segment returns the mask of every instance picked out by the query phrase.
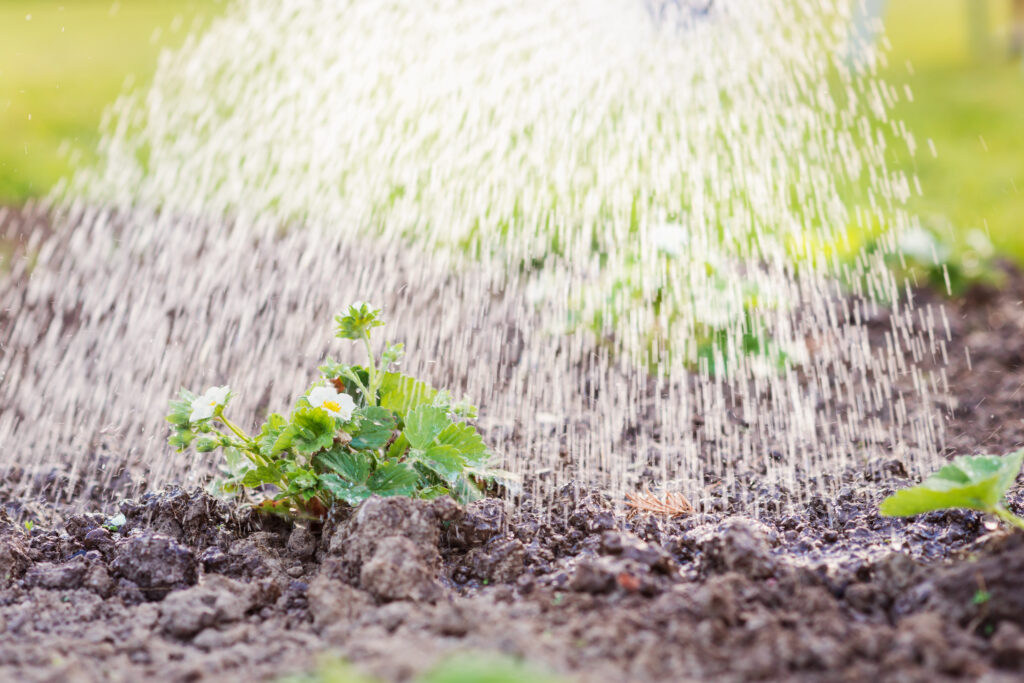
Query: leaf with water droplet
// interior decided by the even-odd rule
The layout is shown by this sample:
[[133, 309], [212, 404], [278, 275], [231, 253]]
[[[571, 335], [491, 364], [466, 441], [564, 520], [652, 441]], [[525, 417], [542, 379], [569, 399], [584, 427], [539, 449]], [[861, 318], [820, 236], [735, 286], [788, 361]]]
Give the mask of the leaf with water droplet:
[[464, 461], [474, 464], [481, 464], [489, 458], [490, 453], [482, 438], [473, 426], [465, 423], [450, 423], [437, 437], [437, 444], [453, 447], [463, 457]]
[[368, 480], [367, 486], [372, 492], [382, 496], [410, 495], [414, 492], [420, 475], [407, 464], [388, 461], [381, 464]]
[[352, 453], [342, 447], [336, 447], [330, 451], [318, 454], [315, 459], [316, 464], [335, 473], [353, 484], [361, 484], [365, 483], [370, 473], [370, 467], [369, 458], [365, 455]]
[[431, 406], [421, 406], [407, 413], [405, 420], [404, 434], [413, 448], [425, 450], [432, 445], [437, 437], [445, 428], [451, 424], [451, 420], [443, 409]]
[[352, 439], [349, 445], [353, 450], [375, 450], [384, 446], [392, 437], [397, 424], [394, 413], [388, 409], [375, 406], [369, 406], [355, 411], [355, 415], [358, 419], [358, 425], [352, 433]]
[[260, 453], [265, 457], [271, 457], [280, 451], [275, 450], [275, 446], [281, 434], [288, 427], [288, 420], [282, 415], [275, 413], [268, 417], [256, 439]]
[[273, 447], [274, 453], [293, 448], [300, 454], [309, 455], [328, 448], [333, 445], [336, 424], [334, 418], [321, 408], [301, 408], [292, 413], [291, 424], [281, 432]]
[[246, 472], [242, 479], [242, 484], [249, 488], [254, 488], [266, 484], [272, 484], [276, 485], [280, 482], [282, 474], [279, 466], [274, 463], [265, 465], [261, 465]]
[[169, 407], [170, 411], [166, 417], [167, 421], [176, 426], [187, 427], [190, 422], [190, 417], [192, 410], [192, 403], [197, 398], [196, 394], [183, 387], [179, 391], [179, 399], [169, 401]]
[[436, 389], [426, 383], [411, 377], [395, 373], [385, 373], [380, 385], [380, 406], [388, 409], [397, 414], [403, 421], [409, 412], [420, 406], [431, 404], [438, 393]]
[[364, 484], [356, 484], [346, 480], [334, 473], [327, 473], [320, 475], [319, 480], [320, 484], [335, 498], [353, 506], [357, 505], [373, 494]]
[[424, 451], [413, 451], [413, 457], [439, 476], [443, 480], [450, 483], [460, 476], [466, 464], [465, 459], [456, 448], [450, 445], [435, 445]]

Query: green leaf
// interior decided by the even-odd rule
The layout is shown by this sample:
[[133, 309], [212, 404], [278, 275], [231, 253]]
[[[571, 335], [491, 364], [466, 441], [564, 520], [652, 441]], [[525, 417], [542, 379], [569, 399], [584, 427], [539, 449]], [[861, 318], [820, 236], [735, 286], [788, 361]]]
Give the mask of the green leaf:
[[404, 434], [413, 448], [424, 450], [434, 443], [435, 439], [451, 422], [444, 410], [440, 408], [429, 406], [421, 406], [407, 413], [405, 420]]
[[400, 343], [395, 343], [397, 344], [388, 345], [381, 355], [381, 368], [386, 370], [393, 364], [398, 362], [404, 356], [404, 344]]
[[168, 422], [177, 426], [188, 427], [190, 420], [189, 420], [192, 410], [192, 403], [197, 395], [182, 387], [179, 392], [179, 399], [169, 401], [169, 412], [166, 418]]
[[359, 484], [365, 483], [370, 473], [370, 459], [366, 456], [352, 453], [339, 446], [330, 451], [322, 453], [316, 456], [315, 461], [320, 466], [333, 472], [352, 483]]
[[377, 318], [381, 309], [376, 309], [364, 302], [358, 302], [349, 306], [343, 314], [338, 314], [335, 319], [337, 324], [336, 337], [353, 340], [362, 340], [365, 334], [369, 334], [371, 328], [385, 324]]
[[396, 439], [389, 447], [386, 456], [387, 460], [400, 460], [409, 448], [410, 444], [404, 433], [400, 433]]
[[319, 480], [320, 486], [329, 493], [333, 497], [346, 503], [353, 506], [357, 505], [373, 494], [364, 484], [355, 484], [340, 477], [336, 474], [332, 473], [320, 474]]
[[415, 490], [419, 477], [415, 470], [407, 464], [390, 461], [386, 461], [379, 466], [369, 479], [367, 486], [372, 492], [382, 496], [411, 495]]
[[523, 489], [522, 483], [523, 479], [521, 475], [505, 470], [493, 468], [485, 468], [467, 467], [465, 471], [465, 475], [470, 476], [485, 483], [490, 486], [494, 485], [503, 487], [513, 493], [521, 493]]
[[465, 460], [455, 447], [447, 445], [435, 445], [424, 451], [414, 451], [416, 459], [434, 472], [445, 481], [451, 483], [462, 474], [466, 464]]
[[393, 412], [385, 408], [371, 406], [356, 411], [356, 415], [360, 417], [358, 429], [352, 434], [352, 440], [349, 445], [353, 450], [375, 450], [384, 446], [391, 438], [397, 425], [397, 421]]
[[438, 392], [426, 383], [406, 375], [388, 372], [384, 374], [380, 384], [380, 406], [395, 412], [403, 421], [408, 413], [417, 407], [431, 404]]
[[180, 453], [190, 446], [196, 437], [195, 432], [184, 426], [177, 426], [168, 440], [168, 444], [173, 447]]
[[304, 502], [308, 502], [322, 490], [316, 485], [319, 483], [317, 478], [300, 477], [290, 481], [286, 488], [278, 493], [273, 500], [279, 500], [300, 499]]
[[490, 455], [489, 451], [482, 438], [473, 426], [463, 423], [451, 423], [441, 431], [437, 438], [437, 444], [454, 447], [465, 460], [473, 464], [479, 464], [487, 460]]
[[224, 447], [225, 464], [222, 469], [227, 475], [235, 476], [240, 473], [244, 474], [249, 468], [249, 462], [239, 449], [234, 447]]
[[323, 365], [320, 365], [318, 369], [326, 379], [331, 380], [341, 377], [344, 373], [348, 366], [342, 363], [335, 361], [331, 358], [326, 358]]
[[248, 470], [242, 479], [242, 484], [247, 487], [252, 488], [265, 484], [279, 484], [281, 479], [281, 472], [279, 467], [274, 463], [269, 465], [261, 465], [254, 469]]
[[421, 499], [430, 500], [444, 496], [450, 493], [447, 487], [439, 485], [433, 485], [420, 489], [415, 496]]
[[267, 420], [263, 425], [260, 432], [256, 438], [260, 453], [266, 457], [271, 457], [281, 451], [274, 448], [281, 434], [288, 426], [288, 420], [282, 415], [275, 413], [268, 416]]
[[291, 424], [282, 431], [272, 447], [274, 452], [280, 452], [292, 447], [300, 454], [308, 455], [330, 448], [333, 444], [336, 428], [335, 419], [322, 409], [318, 408], [301, 408], [292, 413]]
[[315, 472], [307, 469], [294, 467], [286, 467], [286, 473], [290, 480], [289, 489], [299, 489], [303, 490], [316, 488], [318, 482], [318, 478]]
[[923, 481], [920, 485], [899, 491], [884, 500], [880, 506], [880, 513], [887, 516], [911, 516], [931, 511], [952, 508], [962, 508], [991, 511], [1001, 506], [1005, 493], [1015, 480], [1024, 462], [1024, 449], [1005, 456], [960, 456]]
[[478, 412], [477, 408], [466, 399], [464, 399], [459, 401], [453, 402], [449, 405], [449, 411], [460, 418], [469, 419], [476, 419]]

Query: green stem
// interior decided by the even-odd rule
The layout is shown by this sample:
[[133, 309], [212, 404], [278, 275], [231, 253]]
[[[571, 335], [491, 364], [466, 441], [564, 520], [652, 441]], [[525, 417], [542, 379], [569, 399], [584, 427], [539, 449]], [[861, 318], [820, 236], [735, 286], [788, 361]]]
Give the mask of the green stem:
[[240, 442], [232, 443], [231, 446], [241, 451], [250, 461], [252, 463], [258, 466], [269, 465], [270, 461], [250, 445]]
[[1007, 508], [1002, 505], [998, 505], [993, 511], [994, 514], [1001, 519], [1009, 524], [1018, 528], [1019, 529], [1024, 530], [1024, 520], [1010, 512]]
[[367, 405], [376, 406], [377, 376], [376, 365], [370, 341], [369, 331], [363, 330], [363, 341], [369, 360], [369, 393], [366, 397]]
[[263, 457], [255, 441], [251, 438], [239, 427], [232, 422], [222, 413], [218, 415], [218, 419], [242, 441], [241, 446], [242, 450], [250, 455], [250, 459], [258, 465], [269, 465], [269, 460]]
[[369, 405], [368, 390], [366, 386], [362, 383], [357, 374], [349, 368], [347, 373], [345, 376], [353, 381], [362, 393], [364, 398]]
[[231, 431], [245, 443], [250, 446], [254, 443], [252, 440], [247, 434], [231, 421], [221, 412], [218, 417]]

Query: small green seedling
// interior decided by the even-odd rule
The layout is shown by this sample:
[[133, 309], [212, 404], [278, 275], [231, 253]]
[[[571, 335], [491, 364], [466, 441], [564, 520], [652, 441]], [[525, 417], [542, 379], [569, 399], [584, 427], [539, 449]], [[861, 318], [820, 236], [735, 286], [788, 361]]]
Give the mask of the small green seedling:
[[297, 400], [289, 415], [272, 413], [254, 437], [226, 417], [224, 410], [233, 395], [228, 387], [212, 387], [200, 396], [182, 388], [179, 400], [172, 401], [167, 419], [173, 427], [169, 443], [181, 451], [193, 445], [201, 453], [223, 448], [225, 456], [224, 478], [215, 482], [215, 490], [230, 497], [254, 498], [263, 511], [304, 518], [320, 518], [334, 503], [355, 506], [372, 495], [428, 498], [449, 495], [462, 503], [482, 497], [482, 487], [506, 475], [488, 467], [492, 454], [474, 427], [464, 421], [476, 417], [476, 408], [409, 376], [391, 370], [404, 354], [403, 344], [386, 344], [378, 359], [373, 352], [370, 332], [383, 324], [375, 307], [358, 302], [336, 317], [337, 337], [361, 343], [368, 357], [367, 366], [349, 365], [329, 360], [320, 368], [321, 377]]
[[112, 532], [117, 532], [127, 523], [127, 519], [123, 513], [118, 513], [110, 517], [104, 521], [102, 527]]
[[35, 525], [34, 521], [30, 520], [26, 520], [24, 523], [24, 527], [27, 532], [31, 533]]
[[880, 513], [886, 516], [911, 516], [931, 511], [954, 508], [962, 508], [979, 510], [996, 516], [1008, 524], [1024, 529], [1024, 520], [1013, 514], [1006, 506], [1005, 495], [1014, 482], [1024, 462], [1024, 449], [1004, 456], [983, 455], [958, 457], [917, 486], [899, 491], [885, 499], [880, 506]]

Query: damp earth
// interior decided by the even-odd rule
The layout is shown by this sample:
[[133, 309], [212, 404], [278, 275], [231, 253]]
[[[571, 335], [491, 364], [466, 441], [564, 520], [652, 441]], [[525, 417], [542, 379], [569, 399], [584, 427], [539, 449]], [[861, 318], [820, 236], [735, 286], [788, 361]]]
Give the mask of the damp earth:
[[[84, 511], [55, 499], [43, 476], [33, 494], [18, 497], [6, 489], [0, 528], [0, 630], [0, 676], [6, 680], [269, 680], [310, 669], [315, 653], [332, 652], [382, 680], [412, 680], [452, 652], [495, 652], [522, 659], [571, 681], [664, 680], [1017, 680], [1024, 661], [1024, 536], [1001, 530], [976, 511], [935, 512], [910, 520], [881, 518], [865, 489], [887, 491], [911, 484], [897, 457], [845, 470], [836, 495], [753, 517], [742, 502], [676, 519], [624, 512], [620, 501], [584, 484], [567, 483], [542, 502], [526, 494], [513, 501], [487, 499], [462, 507], [449, 500], [371, 499], [355, 510], [339, 510], [324, 522], [299, 525], [229, 506], [198, 489], [163, 488], [126, 499], [115, 488], [95, 493]], [[1001, 452], [1020, 445], [1024, 350], [1024, 276], [1010, 270], [1005, 290], [975, 289], [956, 302], [921, 291], [919, 296], [947, 309], [952, 334], [949, 374], [955, 403], [949, 416], [950, 452]], [[736, 480], [757, 487], [758, 473], [741, 472]], [[1024, 497], [1015, 490], [1009, 504], [1020, 512]]]

